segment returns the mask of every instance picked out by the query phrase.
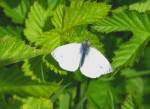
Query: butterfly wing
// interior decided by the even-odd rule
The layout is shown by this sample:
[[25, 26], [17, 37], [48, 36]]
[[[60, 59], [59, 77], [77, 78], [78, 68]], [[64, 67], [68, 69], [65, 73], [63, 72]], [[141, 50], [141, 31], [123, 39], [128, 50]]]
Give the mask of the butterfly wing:
[[88, 54], [86, 56], [83, 64], [80, 68], [81, 73], [86, 76], [90, 78], [96, 78], [102, 75], [107, 73], [112, 72], [112, 68], [110, 64], [106, 58], [97, 50], [94, 48], [90, 47]]
[[75, 43], [70, 43], [72, 44], [67, 44], [59, 47], [54, 50], [51, 54], [53, 58], [57, 61], [62, 69], [69, 71], [76, 71], [78, 69], [80, 62], [81, 58], [81, 54], [80, 50], [81, 48], [81, 44]]

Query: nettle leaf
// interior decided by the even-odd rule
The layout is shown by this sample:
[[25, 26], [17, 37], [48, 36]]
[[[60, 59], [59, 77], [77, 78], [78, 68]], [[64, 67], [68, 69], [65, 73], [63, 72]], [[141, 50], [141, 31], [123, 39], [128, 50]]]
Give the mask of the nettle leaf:
[[58, 5], [53, 15], [52, 22], [55, 27], [55, 28], [60, 29], [64, 28], [63, 27], [63, 20], [64, 16], [65, 6], [61, 4], [59, 5]]
[[24, 102], [24, 103], [21, 107], [21, 109], [53, 109], [53, 105], [51, 101], [49, 100], [51, 99], [41, 98], [36, 98], [30, 97], [28, 98], [23, 100]]
[[28, 19], [26, 21], [26, 27], [24, 31], [24, 33], [27, 38], [30, 42], [34, 42], [36, 46], [40, 46], [44, 51], [49, 53], [50, 52], [57, 46], [60, 44], [60, 36], [58, 32], [54, 30], [46, 31], [44, 31], [45, 25], [51, 25], [46, 23], [49, 22], [50, 22], [49, 17], [52, 16], [52, 10], [50, 6], [46, 8], [41, 4], [39, 2], [35, 2], [31, 8], [30, 13], [29, 11]]
[[115, 15], [114, 13], [112, 17], [109, 17], [98, 23], [94, 28], [95, 29], [100, 32], [104, 32], [108, 33], [110, 32], [125, 31], [129, 31], [133, 32], [133, 36], [127, 43], [123, 43], [115, 53], [115, 57], [113, 59], [113, 65], [115, 69], [120, 67], [123, 66], [133, 65], [133, 61], [134, 63], [138, 58], [141, 52], [149, 40], [149, 35], [150, 25], [149, 27], [150, 21], [150, 16], [146, 14], [140, 14], [136, 12], [121, 12], [116, 14]]
[[49, 30], [51, 31], [44, 32], [44, 28], [45, 24], [50, 16], [52, 15], [52, 11], [50, 7], [47, 8], [49, 9], [46, 9], [39, 4], [39, 2], [35, 2], [31, 8], [31, 10], [29, 14], [28, 19], [26, 21], [26, 27], [24, 31], [24, 33], [28, 40], [35, 43], [36, 46], [40, 46], [46, 53], [49, 53], [60, 44], [60, 36], [58, 32], [54, 30]]
[[43, 62], [47, 67], [48, 68], [56, 73], [63, 75], [66, 75], [67, 73], [68, 72], [60, 68], [58, 64], [53, 58], [50, 54], [49, 55], [45, 56], [47, 55], [43, 56], [42, 62], [43, 60]]
[[114, 54], [115, 54], [115, 57], [113, 57], [113, 61], [112, 64], [114, 69], [119, 68], [125, 66], [132, 66], [135, 61], [138, 61], [140, 56], [141, 56], [141, 52], [142, 52], [149, 39], [149, 34], [141, 33], [135, 33], [133, 37], [127, 42], [122, 44], [119, 48], [120, 49], [116, 50]]
[[7, 36], [6, 36], [0, 39], [0, 66], [14, 63], [21, 61], [25, 60], [23, 59], [28, 59], [42, 54], [42, 51], [35, 48], [31, 47], [30, 46], [25, 44], [24, 42], [20, 40], [15, 40], [17, 39]]
[[40, 79], [36, 74], [40, 72], [42, 76], [41, 67], [42, 66], [39, 67], [38, 65], [42, 65], [38, 62], [40, 60], [36, 61], [36, 64], [35, 62], [33, 63], [36, 67], [35, 69], [39, 71], [37, 72], [32, 70], [31, 66], [32, 64], [30, 61], [31, 60], [24, 60], [24, 62], [22, 66], [22, 71], [24, 72], [24, 76], [30, 77], [32, 80], [36, 80], [40, 82]]
[[47, 60], [48, 55], [47, 57], [45, 56], [38, 56], [38, 57], [30, 59], [31, 60], [25, 60], [22, 66], [22, 71], [23, 71], [25, 76], [29, 77], [33, 80], [35, 80], [41, 82], [46, 82], [44, 81], [49, 80], [49, 75], [50, 77], [49, 73], [50, 75], [52, 69], [52, 71], [55, 71], [55, 73], [64, 74], [66, 74], [66, 72], [62, 70], [61, 69], [58, 65], [59, 64], [55, 64], [56, 62], [57, 61], [53, 61], [51, 56], [51, 60], [49, 60], [49, 57]]
[[106, 19], [102, 20], [96, 24], [93, 28], [98, 31], [101, 32], [107, 32], [105, 33], [113, 32], [122, 31], [143, 32], [141, 31], [145, 32], [149, 32], [150, 28], [149, 26], [150, 22], [150, 16], [147, 14], [142, 14], [135, 12], [129, 11], [131, 12], [127, 11], [123, 11], [119, 13], [117, 13], [112, 15], [112, 17], [107, 17]]
[[7, 26], [5, 27], [1, 26], [0, 29], [0, 37], [3, 37], [7, 35], [10, 35], [14, 37], [21, 38], [21, 31], [22, 31], [21, 27], [15, 27], [15, 28], [11, 26]]
[[31, 1], [29, 0], [20, 0], [20, 2], [16, 1], [12, 1], [14, 2], [7, 0], [1, 0], [0, 5], [3, 9], [5, 14], [12, 19], [13, 22], [22, 24], [22, 22], [23, 24], [26, 17], [28, 11], [30, 7]]
[[130, 95], [127, 95], [126, 99], [125, 99], [123, 104], [121, 105], [121, 109], [135, 109], [134, 102], [133, 104], [133, 99], [132, 95], [128, 94]]
[[[35, 43], [36, 46], [40, 46], [46, 53], [50, 53], [53, 49], [60, 45], [60, 35], [57, 31], [53, 29], [51, 30], [48, 29], [44, 26], [51, 26], [50, 23], [50, 17], [51, 17], [53, 12], [52, 11], [51, 5], [47, 6], [47, 8], [43, 6], [43, 5], [39, 3], [41, 2], [35, 2], [31, 8], [30, 13], [29, 11], [28, 19], [26, 21], [26, 27], [24, 31], [25, 36], [26, 36], [29, 41]], [[47, 1], [51, 3], [53, 1]], [[45, 31], [45, 27], [46, 29]]]
[[52, 20], [52, 21], [54, 25], [57, 29], [60, 29], [60, 31], [65, 31], [72, 28], [73, 27], [81, 25], [91, 24], [105, 17], [107, 14], [110, 8], [110, 5], [102, 4], [104, 3], [88, 2], [90, 1], [83, 2], [83, 0], [81, 1], [77, 0], [79, 1], [72, 1], [69, 7], [61, 6], [63, 5], [58, 6], [55, 13], [54, 12], [54, 16]]
[[17, 94], [21, 96], [28, 96], [45, 97], [50, 97], [59, 87], [59, 85], [55, 83], [50, 83], [44, 82], [46, 83], [40, 82], [40, 83], [36, 81], [31, 80], [29, 77], [25, 77], [21, 71], [16, 67], [12, 67], [12, 68], [5, 69], [1, 69], [0, 74], [0, 88], [1, 86], [0, 93], [3, 94], [5, 93], [10, 94]]
[[101, 81], [100, 79], [98, 80], [91, 81], [88, 87], [88, 93], [87, 91], [88, 100], [90, 101], [88, 106], [94, 109], [96, 108], [97, 109], [114, 109], [114, 104], [113, 99], [114, 99], [113, 97], [111, 84], [109, 82]]
[[57, 62], [51, 57], [51, 51], [53, 50], [61, 44], [61, 40], [60, 40], [61, 38], [59, 33], [54, 30], [51, 30], [51, 31], [43, 33], [41, 36], [41, 37], [36, 40], [38, 42], [36, 43], [38, 47], [39, 46], [41, 45], [42, 49], [47, 55], [43, 56], [42, 62], [43, 60], [43, 62], [47, 67], [48, 68], [56, 73], [62, 74], [66, 74], [66, 71], [62, 70], [59, 66]]
[[39, 2], [35, 2], [31, 7], [31, 9], [28, 15], [28, 19], [26, 19], [26, 27], [24, 31], [25, 36], [26, 36], [29, 41], [37, 43], [36, 42], [36, 41], [39, 37], [40, 38], [43, 33], [43, 31], [45, 24], [48, 19], [48, 17], [50, 17], [52, 13], [51, 10], [51, 8], [45, 9]]
[[148, 1], [140, 2], [138, 2], [133, 4], [129, 6], [129, 10], [133, 10], [137, 11], [141, 13], [145, 12], [150, 11], [150, 6], [149, 8], [150, 2], [150, 1], [146, 0]]
[[[88, 2], [83, 3], [83, 2], [84, 1], [80, 2], [80, 6], [81, 5], [79, 10], [75, 7], [76, 2], [72, 2], [70, 6], [64, 10], [65, 6], [63, 5], [59, 5], [54, 14], [52, 21], [56, 29], [46, 33], [47, 37], [43, 38], [42, 36], [46, 35], [45, 34], [41, 36], [42, 37], [36, 40], [38, 41], [36, 41], [38, 44], [42, 42], [40, 40], [44, 41], [44, 43], [40, 45], [44, 45], [46, 48], [47, 50], [47, 47], [51, 47], [49, 48], [53, 49], [51, 42], [56, 43], [53, 45], [60, 45], [58, 39], [63, 40], [65, 36], [71, 39], [68, 34], [71, 34], [75, 31], [71, 29], [71, 30], [63, 32], [64, 33], [60, 32], [59, 32], [55, 30], [62, 29], [59, 31], [63, 31], [63, 25], [68, 25], [69, 22], [73, 22], [74, 23], [76, 21], [71, 21], [72, 19], [68, 18], [68, 16], [71, 16], [71, 11], [78, 11], [77, 13], [82, 17], [85, 19], [81, 19], [81, 20], [81, 21], [78, 21], [77, 24], [78, 25], [74, 24], [72, 26], [72, 27], [79, 26], [79, 25], [88, 24], [92, 23], [102, 18], [107, 14], [110, 7], [110, 6], [105, 4], [101, 4], [97, 5], [94, 1], [94, 3]], [[97, 14], [96, 16], [96, 13], [93, 17], [92, 11], [90, 16], [88, 12], [88, 14], [85, 14], [85, 13], [90, 10], [86, 10], [92, 7], [93, 9], [94, 7], [93, 11], [95, 10], [94, 6], [98, 7], [95, 9], [100, 10], [97, 13], [101, 11], [104, 11], [100, 13], [102, 14]], [[82, 11], [86, 11], [81, 13], [80, 12], [82, 7], [86, 8], [83, 10], [82, 8]], [[66, 11], [65, 13], [65, 17], [64, 15], [64, 11]], [[66, 22], [65, 19], [68, 19]], [[78, 16], [73, 15], [76, 17]], [[73, 19], [75, 20], [76, 20], [76, 18]], [[70, 11], [67, 10], [71, 9], [70, 10]], [[72, 18], [74, 16], [70, 17]], [[51, 44], [46, 44], [49, 43]], [[79, 34], [78, 32], [77, 34]], [[80, 20], [80, 19], [78, 19], [79, 20]], [[73, 39], [72, 40], [73, 42]], [[84, 40], [85, 42], [85, 39]]]
[[[43, 56], [39, 58], [38, 56], [36, 59], [25, 60], [23, 65], [22, 67], [22, 71], [23, 71], [25, 76], [29, 76], [31, 79], [39, 81], [45, 81], [45, 80], [47, 76], [45, 73], [50, 70], [61, 75], [66, 75], [67, 72], [60, 68], [58, 64], [52, 57], [50, 53], [48, 54]], [[47, 69], [46, 71], [44, 70]]]
[[58, 46], [61, 44], [61, 38], [60, 34], [56, 31], [54, 30], [50, 30], [52, 31], [45, 32], [38, 38], [36, 40], [36, 46], [41, 46], [44, 52], [45, 52], [49, 53], [53, 50]]

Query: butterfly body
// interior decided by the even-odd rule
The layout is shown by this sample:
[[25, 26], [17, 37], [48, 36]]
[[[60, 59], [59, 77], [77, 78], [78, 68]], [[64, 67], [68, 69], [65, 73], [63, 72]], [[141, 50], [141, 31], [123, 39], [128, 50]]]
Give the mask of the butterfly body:
[[79, 67], [80, 66], [81, 67], [82, 66], [86, 56], [86, 54], [87, 56], [90, 48], [90, 46], [88, 42], [85, 42], [81, 44], [81, 50], [80, 48], [81, 55], [81, 59]]
[[88, 42], [83, 42], [85, 43], [72, 43], [61, 46], [55, 49], [51, 54], [54, 59], [58, 62], [59, 66], [63, 69], [71, 72], [75, 72], [79, 68], [82, 74], [86, 76], [87, 77], [92, 78], [96, 78], [104, 74], [109, 73], [112, 71], [111, 65], [110, 64], [106, 58], [96, 49], [90, 46]]

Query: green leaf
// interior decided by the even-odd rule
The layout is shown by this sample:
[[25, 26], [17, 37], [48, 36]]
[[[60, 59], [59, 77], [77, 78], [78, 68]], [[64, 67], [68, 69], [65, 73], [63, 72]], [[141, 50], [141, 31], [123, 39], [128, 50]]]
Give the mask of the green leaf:
[[134, 62], [138, 60], [138, 57], [142, 54], [140, 54], [143, 49], [147, 43], [150, 37], [149, 31], [150, 27], [150, 20], [149, 15], [145, 14], [140, 14], [136, 12], [126, 12], [122, 11], [122, 12], [115, 14], [114, 13], [112, 17], [109, 17], [98, 23], [94, 28], [95, 29], [100, 32], [105, 32], [107, 33], [112, 32], [125, 31], [129, 31], [133, 32], [133, 36], [127, 43], [123, 43], [119, 48], [119, 49], [115, 51], [115, 56], [113, 59], [113, 63], [114, 69], [119, 68], [123, 66], [126, 66], [133, 65]]
[[55, 27], [55, 28], [60, 29], [64, 28], [63, 27], [63, 23], [64, 11], [65, 6], [63, 5], [59, 5], [56, 9], [53, 15], [52, 22]]
[[7, 35], [12, 35], [10, 36], [16, 37], [20, 39], [21, 39], [21, 31], [22, 31], [21, 27], [15, 27], [15, 28], [11, 26], [7, 26], [5, 27], [1, 26], [0, 29], [0, 37], [3, 37]]
[[131, 95], [129, 94], [126, 98], [122, 106], [121, 105], [121, 109], [135, 109], [134, 106], [133, 99]]
[[31, 1], [29, 0], [20, 0], [20, 2], [14, 1], [13, 2], [8, 0], [1, 0], [0, 2], [0, 6], [4, 9], [4, 13], [9, 17], [11, 18], [13, 22], [22, 24], [22, 22], [23, 24], [26, 17], [28, 11], [30, 7]]
[[28, 59], [42, 54], [42, 51], [29, 46], [30, 45], [26, 45], [23, 41], [19, 40], [17, 40], [14, 38], [7, 36], [6, 36], [0, 39], [0, 66], [14, 63], [21, 61], [25, 60], [23, 59]]
[[53, 107], [52, 103], [49, 99], [41, 98], [36, 98], [30, 97], [24, 100], [24, 104], [22, 105], [21, 109], [53, 109]]
[[16, 67], [11, 67], [7, 69], [1, 69], [0, 74], [0, 94], [8, 93], [9, 94], [17, 94], [23, 96], [28, 96], [45, 97], [49, 97], [59, 88], [58, 84], [54, 83], [44, 83], [42, 82], [40, 83], [36, 81], [31, 80], [29, 77], [25, 77], [21, 71]]
[[24, 31], [24, 33], [28, 40], [32, 42], [36, 42], [37, 39], [40, 38], [43, 32], [44, 27], [46, 22], [51, 15], [52, 14], [50, 6], [48, 9], [45, 9], [42, 5], [41, 6], [39, 2], [35, 2], [31, 7], [31, 9], [28, 15], [28, 19], [26, 19], [26, 27]]
[[[35, 63], [36, 62], [32, 63], [36, 66], [36, 69], [35, 70], [39, 71], [37, 72], [32, 70], [31, 65], [32, 65], [29, 60], [24, 60], [24, 62], [22, 66], [22, 71], [23, 71], [25, 76], [31, 77], [32, 81], [33, 80], [41, 81], [40, 80], [39, 76], [38, 78], [36, 74], [40, 72], [42, 76], [41, 67], [42, 66], [39, 67], [38, 65], [42, 65], [37, 62]], [[37, 68], [37, 66], [38, 66], [38, 67]]]
[[56, 31], [54, 30], [52, 30], [48, 32], [44, 32], [40, 37], [36, 39], [36, 45], [42, 47], [42, 50], [47, 53], [49, 53], [61, 44], [61, 38], [60, 34]]
[[133, 4], [129, 6], [129, 10], [134, 10], [141, 13], [145, 12], [150, 11], [150, 6], [149, 8], [150, 2], [150, 1], [146, 0], [148, 1], [142, 2], [138, 2]]
[[119, 49], [115, 51], [115, 58], [114, 56], [112, 64], [114, 69], [115, 69], [126, 66], [132, 66], [136, 60], [137, 62], [138, 60], [141, 55], [140, 53], [144, 50], [143, 49], [149, 38], [149, 34], [141, 33], [135, 33], [133, 37], [127, 42], [122, 44], [119, 48]]
[[57, 60], [54, 60], [50, 54], [49, 55], [45, 56], [47, 55], [43, 56], [42, 62], [43, 60], [43, 62], [47, 67], [48, 68], [52, 71], [54, 71], [54, 72], [62, 75], [66, 75], [67, 73], [67, 71], [66, 71], [61, 68], [60, 67], [56, 61]]
[[[58, 7], [56, 6], [62, 2], [62, 0], [47, 0], [49, 5], [51, 5], [52, 8]], [[43, 1], [44, 0], [42, 0], [42, 1]]]
[[54, 14], [54, 16], [52, 20], [53, 23], [55, 27], [61, 31], [65, 31], [70, 29], [76, 26], [82, 25], [91, 24], [99, 20], [100, 20], [106, 16], [110, 8], [110, 6], [103, 3], [89, 2], [90, 1], [83, 2], [83, 0], [82, 1], [76, 0], [78, 1], [72, 1], [69, 7], [61, 6], [63, 5], [58, 6]]
[[138, 77], [135, 77], [135, 78], [132, 76], [132, 79], [131, 77], [129, 78], [130, 77], [128, 76], [134, 75], [138, 75], [138, 74], [143, 72], [139, 72], [132, 69], [124, 69], [121, 74], [122, 76], [127, 77], [128, 77], [128, 79], [126, 80], [125, 81], [127, 93], [129, 93], [133, 95], [131, 96], [138, 95], [142, 95], [144, 88], [144, 84], [142, 78]]
[[140, 32], [147, 32], [149, 33], [150, 28], [149, 24], [150, 26], [150, 16], [147, 14], [141, 14], [136, 12], [122, 11], [119, 13], [113, 14], [112, 17], [108, 17], [105, 19], [101, 21], [93, 27], [96, 30], [100, 32], [104, 32], [108, 33], [110, 32], [125, 31]]
[[[142, 100], [142, 98], [144, 90], [144, 83], [143, 79], [139, 76], [140, 77], [134, 77], [126, 79], [125, 82], [126, 93], [129, 94], [131, 94], [134, 99], [134, 103], [138, 106], [137, 107], [141, 108]], [[131, 75], [138, 75], [138, 74], [143, 72], [139, 72], [132, 69], [124, 69], [121, 74], [122, 75], [126, 77], [128, 77], [129, 73]]]
[[91, 103], [92, 104], [95, 106], [90, 108], [97, 109], [114, 109], [113, 97], [111, 89], [111, 86], [109, 82], [107, 82], [101, 81], [100, 79], [98, 80], [91, 81], [91, 82], [88, 87], [88, 93], [87, 91], [88, 98]]
[[69, 109], [70, 101], [70, 96], [67, 92], [66, 94], [60, 95], [59, 99], [59, 103], [60, 103], [59, 109]]

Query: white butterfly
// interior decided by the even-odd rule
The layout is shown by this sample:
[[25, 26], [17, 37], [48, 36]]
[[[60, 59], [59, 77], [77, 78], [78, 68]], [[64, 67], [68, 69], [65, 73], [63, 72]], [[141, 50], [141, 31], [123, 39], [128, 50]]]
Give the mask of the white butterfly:
[[71, 43], [59, 47], [54, 50], [51, 54], [53, 58], [57, 61], [62, 69], [73, 72], [80, 68], [81, 73], [86, 76], [90, 78], [96, 78], [104, 74], [112, 72], [112, 68], [110, 64], [106, 58], [96, 49], [92, 47], [90, 47], [88, 43]]

